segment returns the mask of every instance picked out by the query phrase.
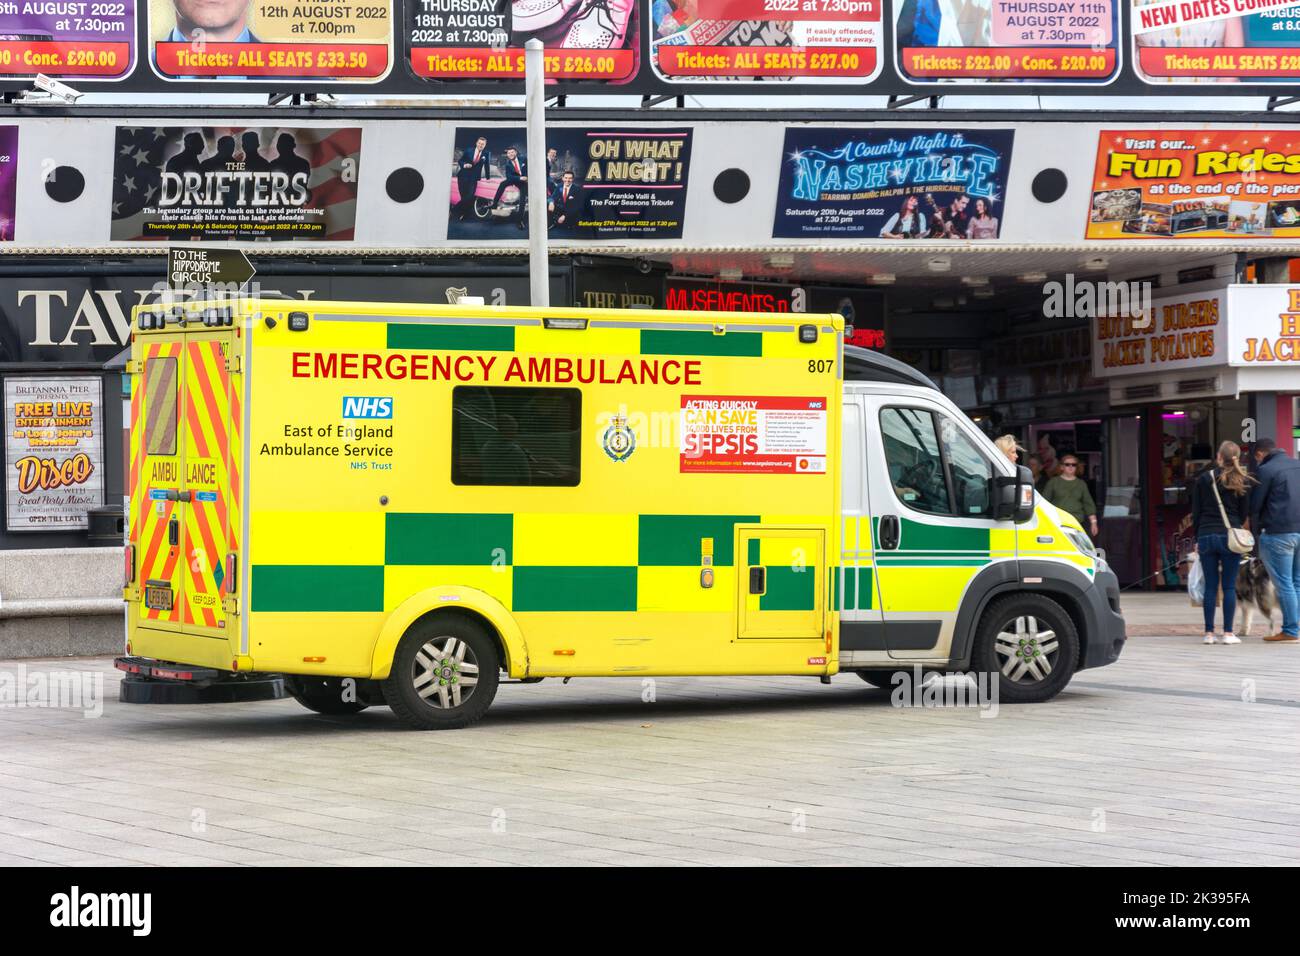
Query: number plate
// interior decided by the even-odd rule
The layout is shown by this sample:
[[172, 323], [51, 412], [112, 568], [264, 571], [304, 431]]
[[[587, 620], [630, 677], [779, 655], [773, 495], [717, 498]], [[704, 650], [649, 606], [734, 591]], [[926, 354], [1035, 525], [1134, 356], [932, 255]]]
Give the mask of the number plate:
[[173, 609], [173, 592], [171, 586], [145, 586], [145, 606], [150, 609], [169, 611]]

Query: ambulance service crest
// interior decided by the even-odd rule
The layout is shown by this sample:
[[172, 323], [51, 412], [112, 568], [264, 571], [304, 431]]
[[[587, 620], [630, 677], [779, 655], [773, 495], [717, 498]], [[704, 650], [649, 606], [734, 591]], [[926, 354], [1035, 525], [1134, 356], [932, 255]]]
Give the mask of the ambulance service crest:
[[610, 425], [603, 434], [602, 444], [605, 452], [614, 461], [619, 462], [627, 460], [632, 454], [636, 446], [635, 434], [628, 426], [626, 416], [617, 415], [612, 418]]

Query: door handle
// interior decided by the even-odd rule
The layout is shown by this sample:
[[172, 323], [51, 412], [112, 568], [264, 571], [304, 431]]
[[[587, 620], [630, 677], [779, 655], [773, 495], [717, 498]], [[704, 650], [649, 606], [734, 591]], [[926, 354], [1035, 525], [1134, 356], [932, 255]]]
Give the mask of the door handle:
[[766, 570], [765, 566], [751, 566], [749, 570], [749, 594], [761, 595], [765, 593]]
[[179, 545], [179, 524], [177, 518], [173, 517], [168, 521], [168, 541], [169, 545], [174, 547]]
[[190, 490], [180, 491], [176, 489], [167, 489], [165, 492], [165, 498], [170, 501], [191, 502], [192, 496]]
[[900, 541], [900, 524], [899, 519], [895, 514], [881, 516], [879, 523], [879, 546], [881, 550], [894, 550], [898, 548]]

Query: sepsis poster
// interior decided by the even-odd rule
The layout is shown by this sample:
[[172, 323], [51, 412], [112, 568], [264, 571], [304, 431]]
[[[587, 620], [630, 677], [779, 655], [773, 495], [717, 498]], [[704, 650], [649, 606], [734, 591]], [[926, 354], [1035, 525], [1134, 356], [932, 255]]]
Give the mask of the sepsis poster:
[[117, 127], [115, 139], [111, 240], [240, 240], [244, 241], [351, 240], [354, 234], [361, 137], [360, 128], [270, 127]]
[[6, 486], [6, 528], [10, 531], [42, 531], [87, 529], [87, 510], [104, 504], [103, 416], [102, 381], [96, 376], [73, 377], [8, 377], [4, 383], [4, 430]]
[[154, 70], [165, 79], [274, 82], [304, 79], [373, 82], [387, 75], [393, 58], [393, 0], [348, 0], [344, 2], [298, 2], [291, 0], [149, 0], [149, 30]]
[[796, 80], [829, 83], [860, 83], [877, 77], [881, 67], [882, 6], [885, 0], [648, 0], [652, 67], [660, 78], [671, 81], [749, 81]]
[[682, 234], [690, 160], [691, 129], [631, 129], [621, 126], [613, 129], [549, 128], [546, 132], [546, 156], [539, 158], [528, 156], [526, 131], [522, 128], [458, 127], [452, 155], [448, 239], [496, 241], [528, 236], [528, 190], [541, 188], [546, 194], [548, 236], [559, 239], [681, 238]]
[[592, 80], [614, 84], [627, 82], [636, 75], [640, 45], [640, 19], [636, 0], [405, 0], [405, 25], [411, 71], [418, 77], [437, 80], [500, 79], [521, 83], [524, 78], [524, 43], [539, 38], [545, 46], [544, 71], [549, 80]]
[[916, 83], [938, 83], [946, 81], [1069, 84], [1098, 84], [1110, 82], [1118, 73], [1118, 5], [1126, 0], [892, 0], [895, 20], [896, 65], [903, 79]]
[[1157, 130], [1104, 131], [1100, 134], [1086, 239], [1142, 238], [1219, 238], [1300, 237], [1300, 130], [1279, 128], [1259, 131], [1204, 130], [1188, 131]]
[[1300, 76], [1300, 0], [1134, 0], [1131, 16], [1135, 66], [1140, 77], [1150, 83], [1194, 84], [1198, 83], [1295, 82]]
[[136, 40], [136, 0], [105, 2], [98, 0], [17, 0], [0, 4], [0, 74], [9, 77], [42, 74], [58, 78], [114, 79], [126, 76], [132, 70]]
[[827, 426], [827, 406], [825, 397], [717, 396], [682, 395], [680, 421], [681, 446], [679, 472], [684, 473], [715, 473], [824, 474], [826, 470]]
[[946, 131], [891, 128], [829, 128], [791, 127], [786, 130], [773, 231], [774, 238], [836, 237], [841, 238], [994, 240], [999, 236], [1014, 130], [964, 130]]

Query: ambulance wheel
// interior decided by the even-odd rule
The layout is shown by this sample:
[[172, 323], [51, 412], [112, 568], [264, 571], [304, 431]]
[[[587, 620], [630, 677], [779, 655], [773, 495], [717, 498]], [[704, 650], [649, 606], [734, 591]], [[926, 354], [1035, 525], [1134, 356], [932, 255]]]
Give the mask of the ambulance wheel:
[[1051, 699], [1065, 687], [1075, 671], [1079, 652], [1077, 631], [1070, 617], [1056, 601], [1039, 594], [1023, 594], [1004, 597], [993, 602], [986, 610], [981, 620], [976, 638], [972, 663], [976, 673], [997, 673], [999, 677], [999, 701], [1012, 703], [1042, 702]]
[[404, 721], [415, 728], [425, 730], [462, 728], [480, 719], [493, 701], [499, 682], [499, 653], [493, 640], [475, 623], [460, 616], [444, 615], [424, 620], [411, 627], [399, 642], [389, 677], [383, 681], [384, 695], [391, 709]]
[[357, 689], [357, 680], [345, 685], [345, 678], [308, 676], [285, 676], [285, 689], [296, 701], [309, 710], [325, 715], [348, 715], [358, 713], [369, 706], [369, 702]]
[[862, 670], [856, 672], [863, 681], [876, 688], [890, 691], [893, 687], [892, 679], [895, 671], [889, 670]]

